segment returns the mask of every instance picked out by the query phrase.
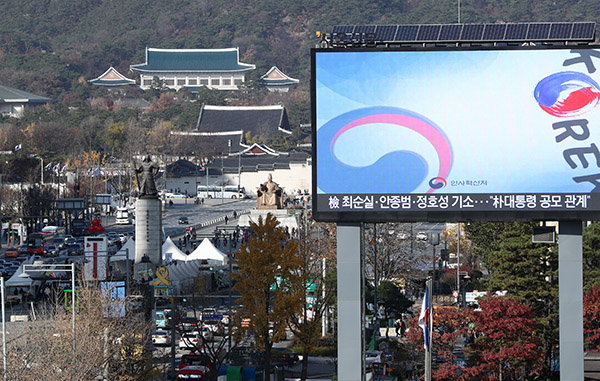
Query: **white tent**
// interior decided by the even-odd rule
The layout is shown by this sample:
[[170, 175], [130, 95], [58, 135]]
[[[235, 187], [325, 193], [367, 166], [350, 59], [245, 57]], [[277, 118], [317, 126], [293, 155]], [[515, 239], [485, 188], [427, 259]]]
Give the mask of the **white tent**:
[[224, 265], [227, 263], [227, 256], [215, 247], [208, 238], [204, 238], [202, 242], [192, 253], [188, 255], [187, 259], [188, 261], [195, 260], [206, 260], [209, 264]]
[[19, 267], [12, 276], [12, 277], [5, 282], [5, 287], [30, 287], [33, 283], [33, 279], [29, 277], [25, 277], [25, 278], [19, 276], [23, 273], [23, 265], [22, 263]]
[[131, 262], [135, 259], [135, 241], [132, 236], [128, 238], [128, 239], [118, 252], [111, 256], [109, 260], [110, 262], [119, 261], [127, 261], [127, 256]]
[[165, 261], [168, 253], [170, 253], [171, 261], [184, 261], [188, 260], [188, 256], [179, 249], [176, 244], [172, 241], [170, 237], [168, 237], [163, 244], [162, 249], [162, 260]]

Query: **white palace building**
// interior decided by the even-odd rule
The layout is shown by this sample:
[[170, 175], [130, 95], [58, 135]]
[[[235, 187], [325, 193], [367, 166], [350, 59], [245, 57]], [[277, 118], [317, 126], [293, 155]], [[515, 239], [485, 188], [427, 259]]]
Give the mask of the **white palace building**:
[[239, 62], [239, 48], [213, 49], [160, 49], [146, 47], [146, 62], [142, 64], [131, 65], [130, 69], [140, 75], [140, 87], [145, 90], [150, 89], [152, 85], [154, 76], [158, 78], [164, 86], [176, 90], [186, 87], [193, 92], [201, 86], [219, 90], [237, 90], [245, 81], [246, 74], [255, 69], [255, 65], [247, 64]]

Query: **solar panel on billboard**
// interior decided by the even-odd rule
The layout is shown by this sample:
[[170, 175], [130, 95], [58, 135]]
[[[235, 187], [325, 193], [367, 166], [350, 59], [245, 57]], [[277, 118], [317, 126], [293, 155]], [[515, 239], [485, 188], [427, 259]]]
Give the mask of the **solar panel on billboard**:
[[376, 31], [376, 37], [377, 41], [393, 41], [397, 29], [397, 25], [387, 25], [383, 26], [377, 26]]
[[446, 24], [442, 25], [439, 37], [439, 41], [446, 41], [444, 42], [453, 41], [457, 41], [459, 40], [463, 25], [461, 24]]
[[332, 33], [352, 33], [354, 29], [354, 26], [343, 25], [341, 26], [334, 26]]
[[480, 41], [482, 38], [484, 28], [484, 24], [467, 24], [464, 25], [460, 40], [463, 41]]
[[550, 27], [550, 23], [531, 23], [527, 35], [527, 39], [531, 41], [540, 40], [547, 40], [549, 35]]
[[375, 25], [358, 25], [354, 27], [354, 33], [375, 33], [376, 27]]
[[399, 25], [397, 29], [396, 35], [393, 41], [399, 41], [414, 42], [416, 38], [419, 29], [419, 25]]
[[[489, 41], [526, 42], [549, 41], [594, 41], [596, 24], [592, 22], [580, 22], [578, 23], [519, 23], [497, 24], [454, 24], [386, 25], [381, 26], [371, 25], [345, 25], [333, 27], [333, 37], [340, 39], [347, 38], [354, 33], [367, 33], [374, 34], [376, 42], [466, 42]], [[340, 36], [341, 32], [348, 36]]]
[[504, 36], [506, 29], [506, 24], [486, 24], [483, 35], [482, 40], [489, 41], [500, 41], [504, 40]]
[[566, 40], [570, 39], [573, 27], [573, 23], [552, 23], [550, 30], [549, 39], [554, 40]]
[[586, 39], [593, 38], [595, 30], [595, 23], [589, 22], [583, 23], [574, 23], [571, 39]]
[[441, 25], [420, 25], [418, 34], [417, 35], [416, 40], [419, 41], [437, 41], [441, 27]]
[[505, 40], [514, 41], [525, 41], [527, 36], [527, 31], [530, 24], [507, 24], [507, 27], [505, 35]]

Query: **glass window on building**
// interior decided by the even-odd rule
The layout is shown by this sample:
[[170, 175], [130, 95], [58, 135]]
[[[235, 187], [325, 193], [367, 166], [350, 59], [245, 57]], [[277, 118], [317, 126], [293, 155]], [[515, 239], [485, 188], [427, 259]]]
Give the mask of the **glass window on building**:
[[231, 84], [231, 79], [227, 78], [228, 79], [223, 79], [222, 82], [223, 86], [230, 86]]
[[185, 81], [186, 83], [185, 79], [177, 79], [177, 84], [178, 86], [182, 86], [185, 85]]
[[235, 79], [234, 80], [234, 85], [238, 86], [242, 84], [243, 83], [242, 80], [243, 79], [237, 78]]
[[151, 86], [152, 84], [152, 79], [144, 79], [142, 83], [145, 86]]
[[220, 79], [216, 78], [212, 78], [214, 79], [211, 79], [211, 86], [219, 86], [220, 84]]
[[174, 79], [165, 79], [164, 82], [165, 85], [169, 86], [173, 86], [174, 84]]
[[209, 82], [208, 79], [200, 79], [200, 85], [208, 86]]
[[196, 85], [198, 84], [197, 79], [188, 79], [188, 84], [191, 85]]

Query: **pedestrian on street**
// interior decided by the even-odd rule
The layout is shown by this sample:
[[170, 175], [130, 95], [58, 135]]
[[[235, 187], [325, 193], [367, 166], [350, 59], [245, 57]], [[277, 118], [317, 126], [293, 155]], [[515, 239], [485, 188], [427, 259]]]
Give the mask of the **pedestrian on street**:
[[229, 219], [227, 215], [225, 217], [225, 222], [226, 226], [228, 223], [228, 219]]

